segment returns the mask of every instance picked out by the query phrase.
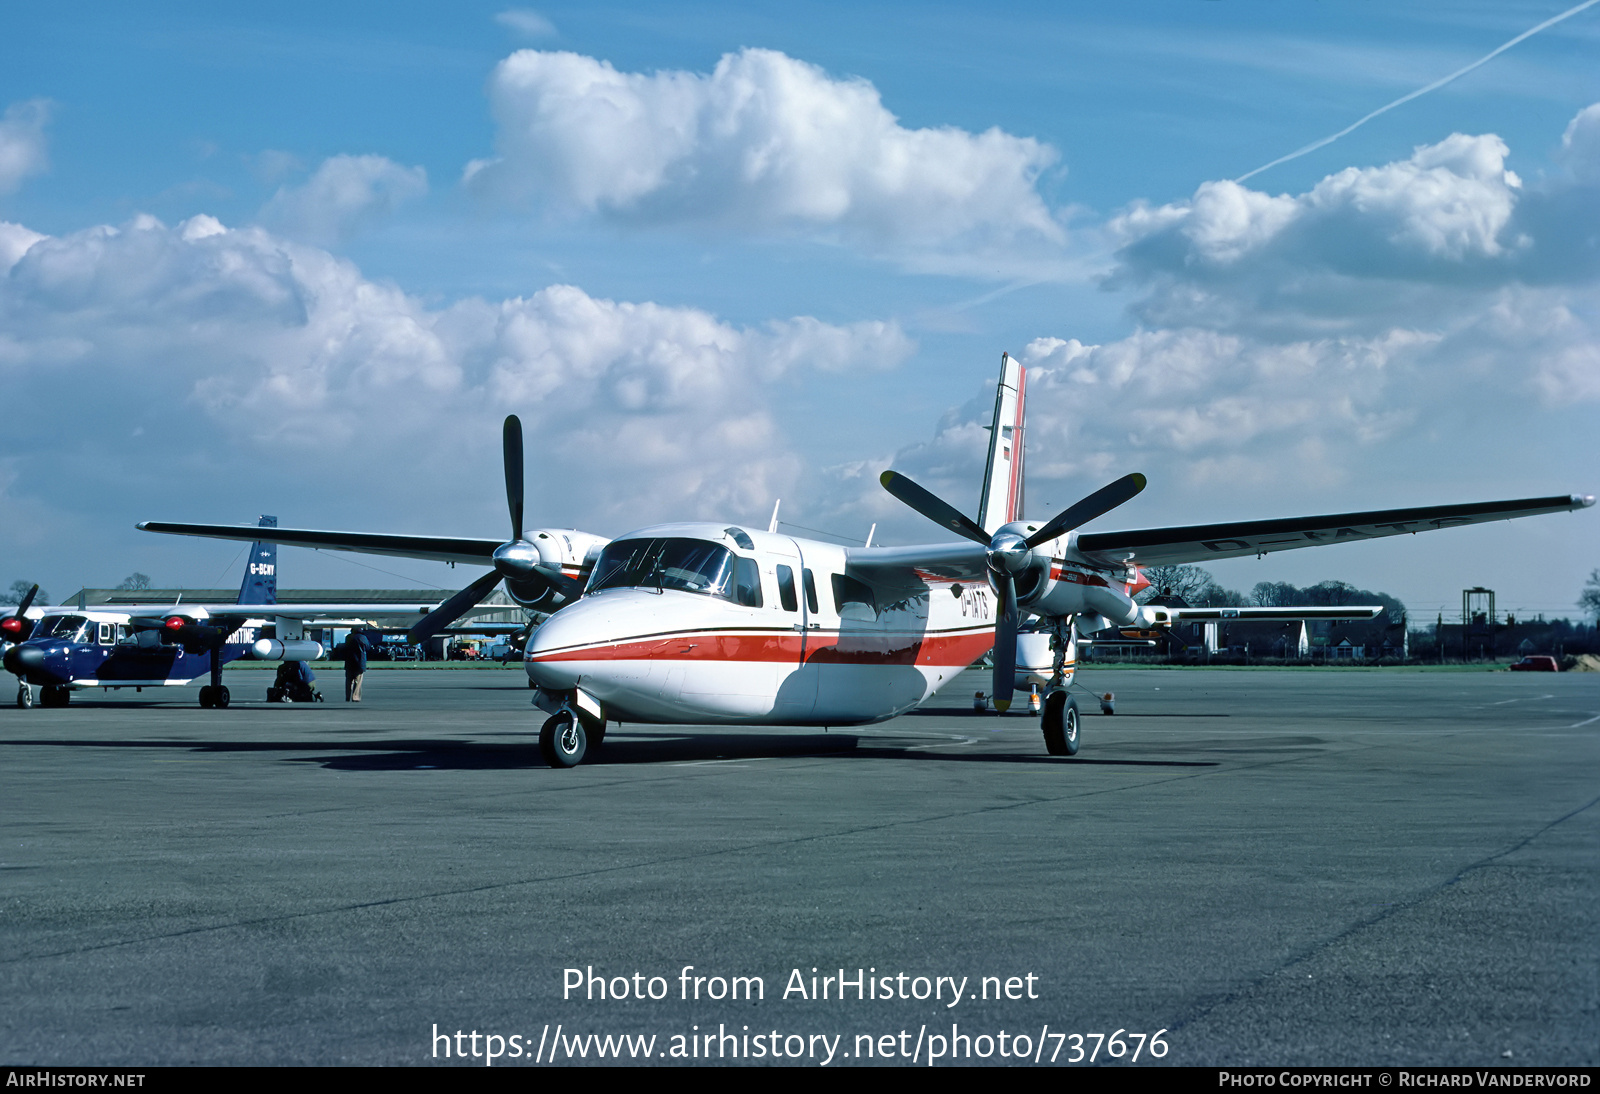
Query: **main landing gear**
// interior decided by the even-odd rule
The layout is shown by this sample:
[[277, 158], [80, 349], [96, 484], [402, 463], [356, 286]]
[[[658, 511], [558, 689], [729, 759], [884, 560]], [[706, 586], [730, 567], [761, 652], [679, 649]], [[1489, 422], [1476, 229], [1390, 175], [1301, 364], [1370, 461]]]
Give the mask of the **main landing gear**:
[[63, 685], [47, 685], [40, 688], [40, 705], [47, 708], [54, 708], [65, 707], [69, 705], [71, 693], [70, 689]]
[[231, 698], [228, 688], [220, 685], [205, 685], [200, 688], [199, 695], [200, 707], [208, 709], [221, 709], [228, 708]]
[[1080, 717], [1076, 702], [1063, 689], [1051, 692], [1045, 699], [1041, 724], [1048, 754], [1055, 756], [1071, 756], [1078, 752], [1080, 743], [1079, 732]]
[[1048, 754], [1055, 756], [1072, 756], [1078, 752], [1080, 743], [1080, 714], [1075, 701], [1067, 692], [1066, 659], [1073, 650], [1072, 633], [1074, 618], [1068, 617], [1054, 619], [1051, 641], [1053, 656], [1052, 674], [1048, 694], [1044, 697], [1041, 725]]

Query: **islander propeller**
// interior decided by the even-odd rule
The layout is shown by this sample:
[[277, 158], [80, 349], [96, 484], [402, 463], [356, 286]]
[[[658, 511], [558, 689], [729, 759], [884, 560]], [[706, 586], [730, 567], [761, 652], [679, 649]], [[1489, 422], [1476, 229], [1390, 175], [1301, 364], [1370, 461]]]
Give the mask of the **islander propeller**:
[[26, 613], [31, 606], [39, 590], [38, 584], [34, 584], [13, 613], [0, 619], [0, 639], [15, 643], [23, 642], [29, 637], [33, 628], [32, 622], [26, 618]]
[[524, 459], [522, 429], [518, 416], [510, 415], [505, 420], [503, 431], [503, 455], [507, 502], [511, 520], [512, 538], [494, 550], [492, 557], [494, 568], [417, 622], [408, 633], [409, 642], [418, 643], [434, 636], [480, 602], [503, 580], [513, 584], [538, 580], [549, 583], [570, 599], [578, 597], [583, 589], [579, 583], [561, 573], [559, 568], [545, 564], [536, 545], [525, 538], [522, 525], [524, 508]]
[[936, 523], [986, 547], [991, 580], [1000, 596], [1004, 607], [997, 623], [994, 650], [993, 696], [996, 708], [1004, 712], [1009, 706], [1014, 688], [1016, 641], [1019, 611], [1017, 602], [1016, 578], [1038, 562], [1033, 555], [1034, 549], [1065, 534], [1128, 501], [1144, 489], [1147, 479], [1140, 473], [1129, 474], [1087, 496], [1026, 537], [1006, 525], [992, 535], [944, 501], [895, 471], [884, 471], [879, 480], [886, 490], [899, 500]]

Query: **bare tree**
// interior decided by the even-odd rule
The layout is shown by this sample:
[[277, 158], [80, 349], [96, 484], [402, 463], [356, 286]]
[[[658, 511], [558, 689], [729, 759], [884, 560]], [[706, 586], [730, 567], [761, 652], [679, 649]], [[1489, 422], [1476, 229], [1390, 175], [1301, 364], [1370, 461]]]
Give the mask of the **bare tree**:
[[[0, 604], [16, 605], [20, 604], [34, 586], [34, 582], [27, 580], [17, 580], [12, 583], [8, 592], [0, 594]], [[49, 604], [49, 594], [41, 587], [35, 599], [35, 605]]]
[[1146, 603], [1159, 596], [1176, 596], [1182, 598], [1186, 604], [1199, 605], [1199, 598], [1208, 588], [1216, 585], [1212, 576], [1207, 570], [1195, 565], [1182, 564], [1166, 566], [1143, 567], [1144, 576], [1152, 585], [1139, 595], [1139, 600]]
[[148, 575], [138, 572], [134, 572], [124, 579], [116, 588], [120, 590], [143, 590], [151, 587], [151, 580]]
[[1600, 569], [1594, 569], [1591, 573], [1578, 601], [1578, 605], [1584, 613], [1600, 624]]

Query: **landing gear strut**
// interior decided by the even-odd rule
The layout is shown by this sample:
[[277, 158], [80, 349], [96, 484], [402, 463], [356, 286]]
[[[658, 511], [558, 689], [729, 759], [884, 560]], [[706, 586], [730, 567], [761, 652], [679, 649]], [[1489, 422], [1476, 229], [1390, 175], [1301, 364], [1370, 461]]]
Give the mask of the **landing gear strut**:
[[1079, 750], [1079, 709], [1067, 691], [1066, 660], [1073, 647], [1072, 636], [1073, 616], [1052, 619], [1051, 647], [1053, 654], [1052, 673], [1047, 694], [1043, 703], [1041, 726], [1048, 754], [1055, 756], [1074, 756]]
[[204, 709], [223, 709], [228, 707], [231, 699], [229, 691], [221, 682], [223, 664], [220, 657], [222, 641], [220, 636], [210, 649], [210, 684], [201, 687], [199, 693], [199, 704]]

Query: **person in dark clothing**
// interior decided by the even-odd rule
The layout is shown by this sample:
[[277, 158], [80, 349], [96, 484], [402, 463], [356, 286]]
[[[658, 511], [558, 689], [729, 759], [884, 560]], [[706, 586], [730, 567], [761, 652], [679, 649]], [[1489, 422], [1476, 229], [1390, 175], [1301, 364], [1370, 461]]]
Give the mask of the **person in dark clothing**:
[[345, 645], [344, 665], [347, 701], [360, 702], [363, 676], [367, 666], [368, 641], [364, 635], [358, 631], [352, 631]]

